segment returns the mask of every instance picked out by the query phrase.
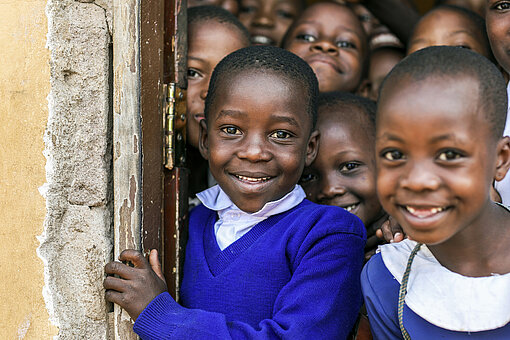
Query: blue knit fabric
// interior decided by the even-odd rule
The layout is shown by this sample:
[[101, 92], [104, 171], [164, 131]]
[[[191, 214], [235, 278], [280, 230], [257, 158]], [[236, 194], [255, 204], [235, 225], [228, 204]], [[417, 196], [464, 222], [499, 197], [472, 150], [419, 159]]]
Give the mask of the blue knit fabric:
[[221, 252], [216, 242], [213, 228], [218, 214], [202, 206], [195, 207], [190, 217], [190, 234], [187, 246], [181, 295], [183, 307], [174, 302], [167, 292], [155, 298], [137, 319], [133, 330], [144, 339], [345, 339], [356, 319], [361, 303], [360, 277], [365, 239], [364, 227], [358, 218], [337, 207], [317, 205], [305, 200], [293, 209], [268, 218], [255, 226], [247, 233]]

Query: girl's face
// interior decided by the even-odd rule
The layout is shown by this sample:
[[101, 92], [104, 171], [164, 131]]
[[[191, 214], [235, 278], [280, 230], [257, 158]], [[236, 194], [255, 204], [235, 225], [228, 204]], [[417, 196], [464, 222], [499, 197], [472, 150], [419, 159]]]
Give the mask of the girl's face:
[[265, 45], [280, 46], [283, 37], [289, 27], [300, 14], [303, 10], [302, 3], [300, 0], [241, 0], [238, 18], [248, 30], [251, 35], [252, 44], [259, 45]]
[[500, 0], [488, 0], [486, 10], [486, 19], [487, 31], [492, 49], [494, 55], [501, 66], [510, 74], [510, 1]]
[[[320, 140], [319, 151], [316, 158], [312, 164], [304, 170], [300, 183], [311, 201], [321, 204], [339, 206], [356, 215], [368, 226], [378, 219], [383, 213], [376, 194], [374, 145], [374, 136], [370, 136], [366, 130], [367, 123], [363, 122], [365, 114], [361, 113], [353, 120], [347, 119], [333, 109], [324, 107], [319, 110], [318, 128], [320, 132]], [[355, 106], [337, 108], [343, 110], [359, 110]]]
[[356, 15], [347, 7], [333, 3], [319, 3], [308, 8], [298, 20], [296, 24], [288, 33], [284, 47], [302, 58], [312, 67], [319, 81], [319, 88], [321, 92], [336, 91], [345, 91], [352, 92], [356, 90], [361, 80], [366, 51], [366, 37], [363, 29]]
[[486, 227], [490, 202], [489, 193], [500, 155], [496, 148], [492, 130], [484, 114], [479, 111], [478, 82], [470, 76], [445, 78], [431, 77], [421, 80], [400, 79], [398, 84], [389, 85], [379, 99], [376, 138], [377, 190], [381, 203], [388, 214], [395, 218], [413, 240], [428, 244], [439, 244], [453, 237], [462, 237]]
[[187, 75], [188, 82], [187, 101], [187, 143], [198, 148], [199, 128], [199, 123], [204, 117], [204, 106], [211, 75], [215, 66], [227, 55], [236, 50], [247, 46], [248, 42], [242, 37], [240, 33], [232, 28], [228, 25], [212, 21], [202, 21], [190, 26], [189, 29], [189, 44], [187, 66], [188, 66]]
[[429, 13], [417, 24], [408, 44], [408, 55], [418, 50], [431, 46], [457, 46], [470, 49], [486, 57], [490, 56], [489, 46], [484, 41], [483, 35], [469, 19], [457, 12], [445, 8], [441, 8]]

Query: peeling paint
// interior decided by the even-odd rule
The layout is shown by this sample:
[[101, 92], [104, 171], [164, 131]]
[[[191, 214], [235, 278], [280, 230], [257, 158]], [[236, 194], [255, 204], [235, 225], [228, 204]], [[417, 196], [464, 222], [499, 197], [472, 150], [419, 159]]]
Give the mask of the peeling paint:
[[32, 315], [30, 314], [28, 315], [27, 315], [22, 323], [18, 328], [18, 334], [17, 332], [18, 340], [24, 339], [29, 329], [30, 328]]
[[135, 199], [137, 191], [136, 179], [133, 174], [130, 179], [129, 192], [129, 205], [127, 199], [124, 200], [122, 205], [119, 210], [120, 222], [120, 241], [119, 248], [123, 250], [124, 249], [131, 247], [132, 242], [133, 238], [132, 229], [132, 214], [135, 208]]
[[136, 135], [133, 135], [134, 140], [133, 144], [134, 150], [133, 149], [134, 154], [137, 154], [138, 152], [138, 139]]

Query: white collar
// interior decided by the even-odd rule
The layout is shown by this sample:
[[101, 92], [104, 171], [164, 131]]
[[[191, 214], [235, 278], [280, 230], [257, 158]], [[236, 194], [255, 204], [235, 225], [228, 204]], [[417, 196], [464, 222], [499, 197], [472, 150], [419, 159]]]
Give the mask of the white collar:
[[197, 194], [197, 198], [209, 209], [220, 212], [226, 209], [232, 210], [237, 210], [241, 213], [257, 217], [268, 217], [285, 211], [290, 209], [289, 206], [293, 207], [300, 203], [306, 196], [301, 186], [296, 184], [294, 189], [278, 200], [267, 202], [259, 211], [252, 213], [248, 213], [241, 210], [233, 203], [225, 192], [221, 189], [219, 185], [216, 185]]
[[[425, 320], [439, 327], [453, 331], [474, 332], [490, 330], [502, 327], [510, 322], [510, 274], [498, 275], [487, 277], [467, 277], [451, 271], [441, 265], [424, 244], [414, 259], [410, 273], [405, 301], [408, 307]], [[384, 245], [379, 248], [384, 264], [397, 281], [401, 282], [409, 256], [417, 242], [405, 240], [401, 242]]]

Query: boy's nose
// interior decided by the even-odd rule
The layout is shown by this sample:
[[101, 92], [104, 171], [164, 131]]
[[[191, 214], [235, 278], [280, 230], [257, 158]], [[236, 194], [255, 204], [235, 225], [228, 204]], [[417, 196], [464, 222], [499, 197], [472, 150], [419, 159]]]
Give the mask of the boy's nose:
[[428, 191], [432, 191], [437, 190], [440, 186], [441, 182], [440, 178], [434, 170], [434, 165], [427, 162], [410, 162], [408, 166], [408, 171], [406, 171], [402, 178], [400, 183], [401, 187], [409, 190], [417, 192]]
[[338, 49], [335, 44], [326, 39], [320, 39], [322, 40], [318, 40], [312, 44], [311, 49], [315, 51], [319, 51], [325, 53], [329, 53], [334, 54], [338, 52]]
[[253, 21], [253, 26], [262, 27], [273, 27], [274, 25], [274, 19], [270, 12], [271, 11], [269, 11], [265, 9], [259, 9], [257, 12], [255, 17]]
[[322, 181], [319, 184], [319, 192], [317, 196], [318, 201], [325, 201], [333, 198], [336, 196], [340, 196], [344, 195], [347, 191], [345, 187], [340, 183], [331, 179], [328, 178], [320, 180]]
[[237, 154], [239, 158], [247, 160], [251, 162], [268, 162], [271, 158], [271, 153], [268, 148], [261, 140], [261, 138], [257, 137], [251, 137], [253, 138], [248, 138], [246, 142], [239, 148]]
[[200, 98], [205, 101], [208, 91], [208, 90], [209, 89], [205, 88], [201, 90], [200, 93]]

